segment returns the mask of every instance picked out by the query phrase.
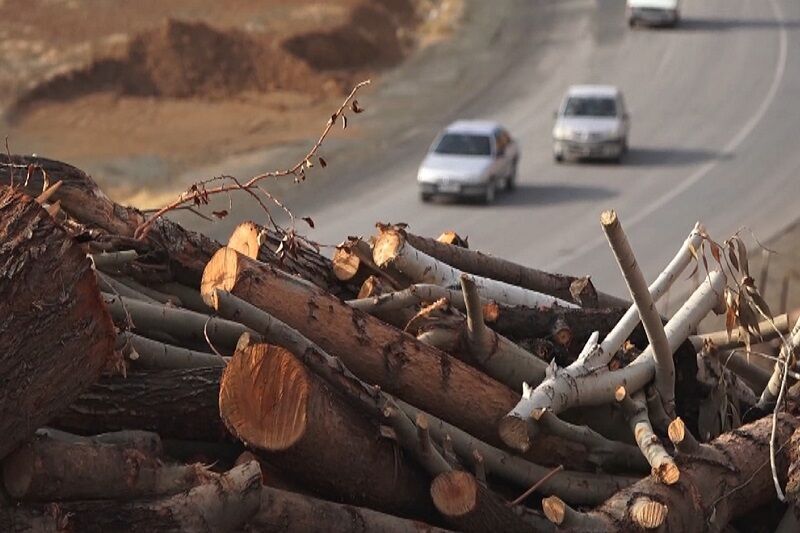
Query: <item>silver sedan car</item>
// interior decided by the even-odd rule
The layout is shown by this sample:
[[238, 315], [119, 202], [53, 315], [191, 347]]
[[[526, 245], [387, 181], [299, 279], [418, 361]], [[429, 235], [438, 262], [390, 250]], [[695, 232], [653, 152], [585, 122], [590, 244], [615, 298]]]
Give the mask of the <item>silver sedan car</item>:
[[422, 201], [428, 201], [435, 195], [476, 198], [487, 204], [492, 203], [498, 191], [514, 189], [519, 159], [519, 148], [507, 130], [498, 123], [493, 121], [463, 120], [452, 123], [439, 134], [419, 168], [417, 178]]
[[569, 88], [555, 116], [556, 120], [553, 131], [553, 154], [556, 161], [561, 162], [567, 158], [593, 158], [610, 159], [619, 163], [627, 151], [630, 122], [621, 91], [617, 87], [598, 85], [577, 85]]

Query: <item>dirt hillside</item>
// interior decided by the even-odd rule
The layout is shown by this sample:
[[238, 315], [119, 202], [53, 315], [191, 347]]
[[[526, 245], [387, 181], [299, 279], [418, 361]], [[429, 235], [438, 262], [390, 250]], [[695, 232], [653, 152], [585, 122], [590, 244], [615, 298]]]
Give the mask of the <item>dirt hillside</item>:
[[235, 0], [228, 2], [176, 0], [167, 3], [150, 0], [1, 0], [0, 17], [12, 23], [0, 28], [0, 125], [14, 151], [44, 153], [88, 166], [115, 196], [128, 196], [142, 189], [169, 189], [169, 175], [231, 155], [307, 138], [318, 131], [321, 121], [353, 83], [392, 67], [425, 44], [451, 34], [460, 14], [460, 0]]

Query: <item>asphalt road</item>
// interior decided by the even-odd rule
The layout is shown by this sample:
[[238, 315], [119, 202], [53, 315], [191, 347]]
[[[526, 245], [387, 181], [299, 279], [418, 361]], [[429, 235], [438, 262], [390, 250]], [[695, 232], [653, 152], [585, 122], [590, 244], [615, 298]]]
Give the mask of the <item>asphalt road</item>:
[[[763, 241], [800, 217], [800, 3], [795, 0], [683, 0], [681, 26], [673, 30], [628, 30], [624, 20], [624, 0], [473, 1], [469, 4], [462, 34], [448, 44], [424, 52], [384, 79], [375, 92], [359, 99], [370, 109], [351, 124], [349, 137], [340, 135], [326, 149], [332, 164], [300, 186], [272, 186], [298, 215], [312, 215], [317, 228], [308, 235], [323, 243], [337, 243], [347, 235], [372, 233], [375, 221], [407, 221], [415, 232], [434, 235], [447, 228], [468, 236], [473, 247], [539, 268], [592, 275], [598, 288], [623, 295], [625, 289], [599, 227], [599, 212], [610, 207], [618, 212], [646, 275], [651, 279], [674, 252], [698, 219], [704, 222], [713, 237], [720, 241], [744, 225]], [[451, 203], [421, 204], [415, 182], [416, 167], [438, 128], [454, 118], [495, 118], [505, 123], [522, 147], [518, 189], [489, 207]], [[631, 150], [624, 164], [554, 164], [550, 148], [551, 116], [567, 86], [574, 83], [611, 83], [623, 88], [632, 116]], [[206, 172], [245, 175], [288, 163], [300, 146], [229, 159]], [[238, 219], [261, 216], [250, 204], [236, 210], [236, 218], [206, 230], [223, 239]]]

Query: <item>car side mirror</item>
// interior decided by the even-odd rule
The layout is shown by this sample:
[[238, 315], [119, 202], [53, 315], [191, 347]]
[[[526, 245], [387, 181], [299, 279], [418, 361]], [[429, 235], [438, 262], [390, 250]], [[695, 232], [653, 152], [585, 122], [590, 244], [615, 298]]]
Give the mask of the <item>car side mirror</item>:
[[553, 111], [553, 118], [556, 119], [558, 118], [558, 111], [556, 110], [557, 111]]

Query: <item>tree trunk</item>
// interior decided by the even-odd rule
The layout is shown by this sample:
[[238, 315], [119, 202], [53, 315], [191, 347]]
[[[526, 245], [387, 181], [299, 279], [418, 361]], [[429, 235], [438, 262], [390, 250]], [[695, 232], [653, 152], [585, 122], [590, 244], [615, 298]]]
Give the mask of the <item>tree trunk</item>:
[[0, 459], [24, 441], [98, 379], [101, 370], [113, 354], [115, 337], [113, 323], [104, 306], [90, 262], [78, 244], [63, 231], [35, 201], [18, 190], [2, 187], [0, 192], [0, 268], [0, 379], [3, 383], [0, 404]]
[[200, 465], [162, 465], [156, 452], [161, 450], [160, 440], [154, 451], [151, 443], [135, 437], [126, 441], [123, 435], [128, 432], [123, 432], [117, 443], [107, 443], [89, 438], [79, 437], [69, 440], [39, 434], [3, 460], [3, 480], [7, 492], [13, 499], [29, 501], [42, 501], [88, 499], [131, 499], [175, 494], [189, 489], [200, 483], [205, 475], [205, 468]]
[[507, 505], [501, 498], [479, 483], [473, 475], [464, 471], [453, 470], [439, 475], [432, 482], [430, 492], [436, 507], [442, 515], [460, 531], [480, 533], [481, 532], [491, 533], [504, 531], [509, 532], [535, 532], [554, 531], [553, 527], [545, 518], [530, 514], [536, 518], [527, 520], [515, 512], [515, 508]]
[[[349, 369], [363, 380], [376, 385], [401, 398], [412, 398], [418, 407], [459, 427], [488, 442], [498, 443], [497, 423], [519, 398], [514, 392], [475, 369], [441, 351], [419, 342], [411, 336], [351, 307], [314, 286], [268, 265], [259, 263], [228, 249], [222, 249], [208, 264], [204, 278], [202, 291], [208, 302], [215, 288], [226, 290], [272, 315], [293, 328], [331, 354], [339, 357]], [[536, 449], [537, 458], [549, 464], [561, 457], [566, 458], [563, 445], [555, 440], [549, 448], [544, 442]]]
[[[514, 285], [545, 294], [570, 302], [576, 302], [572, 289], [577, 287], [584, 279], [558, 274], [552, 274], [527, 267], [477, 251], [420, 236], [401, 230], [408, 243], [416, 249], [462, 271]], [[627, 307], [631, 304], [620, 298], [596, 292], [590, 282], [579, 288], [581, 305], [588, 307]]]
[[[665, 485], [651, 476], [621, 491], [591, 513], [575, 513], [571, 521], [568, 516], [561, 525], [571, 531], [641, 531], [641, 520], [648, 518], [647, 509], [653, 511], [663, 507], [667, 512], [654, 513], [649, 517], [658, 516], [663, 531], [677, 531], [688, 533], [708, 531], [710, 526], [715, 530], [722, 530], [732, 519], [745, 514], [772, 500], [775, 495], [769, 463], [769, 448], [771, 416], [718, 437], [709, 445], [721, 451], [726, 460], [722, 462], [710, 461], [704, 456], [679, 456], [677, 460], [681, 473], [680, 480], [672, 486]], [[786, 481], [788, 465], [788, 443], [798, 424], [797, 420], [789, 416], [780, 415], [777, 434], [779, 446], [776, 459], [782, 486]], [[637, 502], [646, 502], [650, 505], [635, 509]]]
[[317, 530], [324, 526], [325, 533], [362, 533], [370, 531], [388, 533], [446, 533], [445, 530], [422, 523], [378, 512], [367, 508], [335, 503], [266, 486], [261, 489], [261, 505], [259, 510], [250, 522], [245, 526], [244, 531], [248, 533], [304, 533]]
[[127, 377], [117, 376], [103, 378], [82, 395], [51, 424], [55, 427], [75, 433], [87, 435], [132, 428], [156, 432], [163, 438], [214, 442], [231, 438], [220, 419], [218, 406], [219, 384], [222, 368], [213, 367], [195, 369], [136, 371], [128, 373]]
[[[264, 263], [270, 263], [285, 271], [298, 276], [308, 281], [334, 295], [343, 299], [351, 298], [359, 292], [360, 282], [352, 283], [343, 282], [333, 276], [335, 264], [312, 248], [298, 241], [296, 247], [292, 247], [283, 242], [284, 236], [255, 223], [249, 221], [240, 224], [235, 228], [228, 241], [228, 247], [246, 256]], [[277, 254], [280, 247], [283, 254]]]
[[305, 284], [273, 267], [255, 262], [230, 250], [222, 250], [209, 262], [203, 284], [203, 295], [209, 294], [215, 288], [226, 290], [262, 309], [292, 327], [330, 353], [337, 356], [360, 378], [400, 397], [414, 398], [420, 407], [490, 441], [498, 442], [494, 426], [502, 416], [503, 407], [514, 402], [515, 393], [463, 363], [370, 316], [351, 308], [337, 299], [309, 284]]
[[[383, 230], [373, 248], [373, 257], [376, 264], [381, 267], [392, 265], [415, 283], [430, 283], [454, 289], [459, 286], [462, 271], [414, 248], [405, 238], [403, 233], [393, 230]], [[531, 307], [578, 307], [569, 301], [546, 294], [486, 277], [473, 276], [474, 281], [481, 297], [509, 305], [523, 305]], [[458, 247], [450, 246], [454, 249], [462, 249]]]
[[[77, 168], [58, 161], [32, 156], [12, 155], [10, 161], [6, 154], [0, 154], [0, 184], [10, 184], [12, 171], [18, 184], [24, 183], [28, 176], [26, 191], [34, 197], [42, 192], [46, 184], [64, 183], [54, 194], [53, 199], [60, 201], [61, 207], [83, 224], [100, 229], [114, 236], [133, 237], [135, 230], [147, 219], [142, 212], [134, 208], [121, 206], [106, 196], [89, 175]], [[160, 259], [169, 265], [175, 278], [186, 285], [197, 287], [206, 262], [220, 246], [217, 242], [199, 233], [188, 231], [178, 224], [162, 217], [151, 228], [145, 241], [145, 249], [139, 252], [149, 252], [153, 259]]]
[[229, 430], [248, 446], [263, 451], [286, 471], [317, 492], [347, 503], [367, 506], [387, 512], [413, 516], [424, 516], [432, 510], [427, 495], [427, 479], [417, 467], [397, 457], [392, 442], [380, 438], [379, 428], [345, 402], [286, 349], [266, 344], [251, 344], [244, 338], [222, 376], [219, 404], [221, 415]]
[[[236, 467], [222, 475], [207, 474], [209, 481], [188, 491], [165, 499], [121, 502], [94, 500], [48, 504], [50, 512], [55, 514], [62, 527], [49, 531], [79, 531], [83, 533], [128, 532], [132, 533], [177, 532], [215, 533], [240, 531], [260, 508], [261, 474], [257, 461], [253, 461]], [[27, 506], [8, 511], [9, 519], [16, 520], [19, 515], [24, 518], [41, 511], [41, 507]]]

